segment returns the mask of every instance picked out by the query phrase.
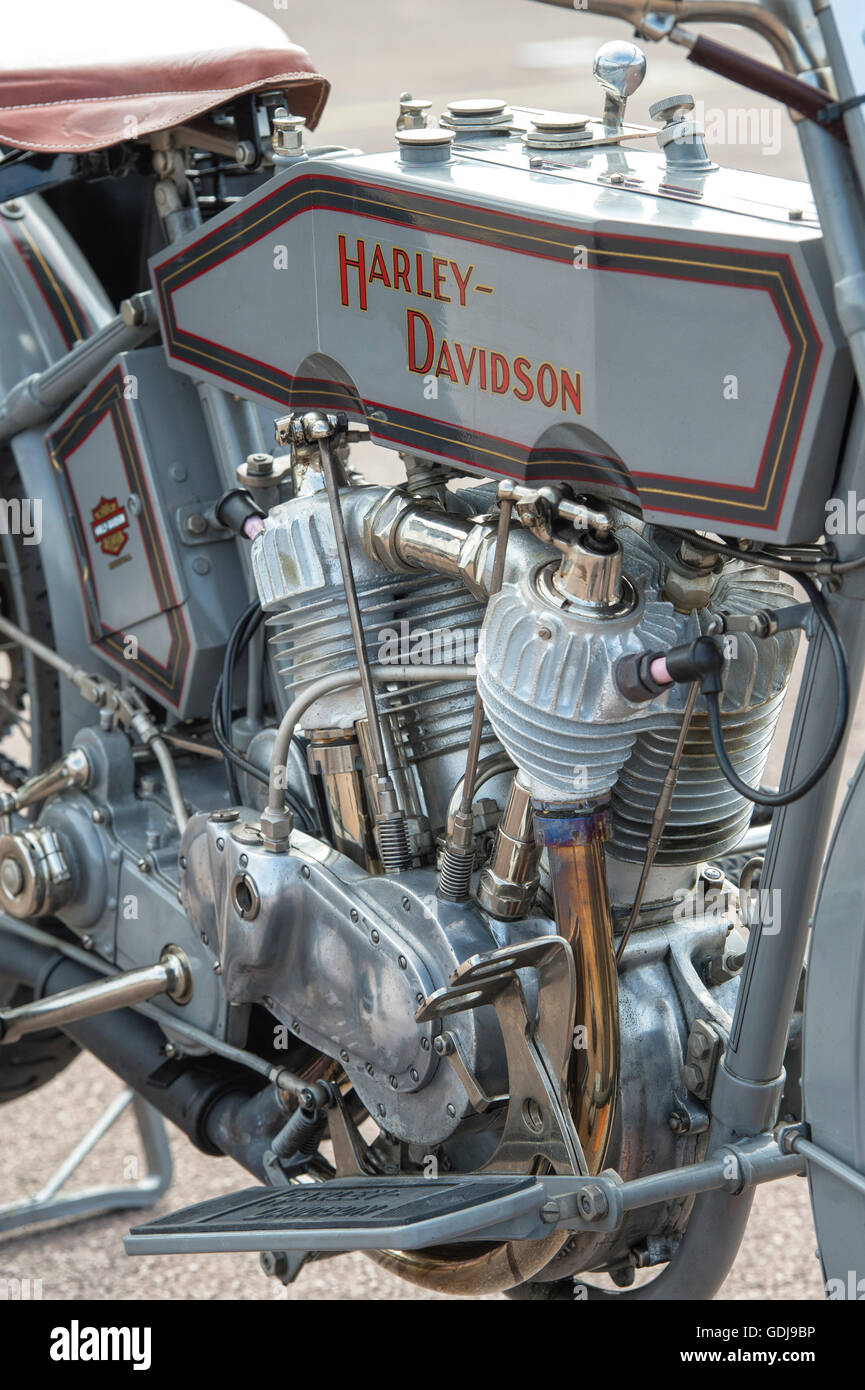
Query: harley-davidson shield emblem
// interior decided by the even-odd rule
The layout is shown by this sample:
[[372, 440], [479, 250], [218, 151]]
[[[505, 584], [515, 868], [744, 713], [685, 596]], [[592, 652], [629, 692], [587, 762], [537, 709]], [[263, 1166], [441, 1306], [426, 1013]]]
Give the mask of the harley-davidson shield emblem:
[[116, 556], [122, 551], [128, 539], [129, 520], [125, 509], [119, 502], [117, 498], [107, 499], [103, 497], [92, 510], [92, 529], [95, 540], [106, 554]]

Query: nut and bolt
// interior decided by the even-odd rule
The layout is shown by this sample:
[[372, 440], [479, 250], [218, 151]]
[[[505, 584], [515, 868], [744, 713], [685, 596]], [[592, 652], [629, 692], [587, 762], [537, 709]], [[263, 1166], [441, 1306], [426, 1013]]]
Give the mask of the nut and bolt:
[[682, 1075], [683, 1082], [687, 1089], [693, 1092], [697, 1092], [705, 1085], [705, 1080], [704, 1075], [700, 1067], [696, 1065], [688, 1064], [683, 1068]]
[[260, 1252], [260, 1265], [263, 1272], [266, 1276], [274, 1278], [282, 1278], [287, 1275], [289, 1267], [287, 1255], [283, 1252], [264, 1251]]
[[668, 1125], [672, 1132], [677, 1135], [682, 1135], [688, 1133], [691, 1127], [690, 1117], [684, 1109], [678, 1107], [673, 1109], [668, 1117]]
[[609, 1209], [609, 1202], [603, 1190], [595, 1184], [591, 1184], [584, 1187], [580, 1192], [578, 1198], [578, 1208], [583, 1218], [590, 1221], [599, 1219], [606, 1215]]

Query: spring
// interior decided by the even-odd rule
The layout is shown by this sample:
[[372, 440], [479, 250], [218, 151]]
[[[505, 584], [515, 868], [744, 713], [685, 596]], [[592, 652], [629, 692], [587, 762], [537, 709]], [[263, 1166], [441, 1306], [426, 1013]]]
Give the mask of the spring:
[[312, 1156], [317, 1150], [327, 1126], [327, 1111], [298, 1108], [291, 1116], [284, 1127], [275, 1138], [272, 1145], [273, 1151], [279, 1158], [287, 1159], [297, 1155]]
[[379, 852], [385, 874], [393, 874], [405, 871], [411, 867], [411, 854], [405, 817], [401, 811], [379, 819], [376, 828]]
[[463, 902], [468, 898], [474, 863], [474, 850], [467, 851], [448, 844], [443, 853], [439, 869], [437, 892], [439, 897], [456, 902]]

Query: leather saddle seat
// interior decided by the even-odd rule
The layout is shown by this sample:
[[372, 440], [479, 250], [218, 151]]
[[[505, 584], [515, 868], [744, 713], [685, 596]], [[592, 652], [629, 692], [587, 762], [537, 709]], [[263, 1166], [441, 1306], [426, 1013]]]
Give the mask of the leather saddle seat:
[[15, 7], [15, 22], [3, 24], [0, 48], [0, 145], [49, 153], [93, 151], [187, 122], [248, 93], [270, 90], [284, 91], [292, 113], [306, 117], [310, 129], [316, 126], [330, 89], [304, 50], [291, 42], [277, 23], [236, 0], [147, 0], [141, 5], [108, 0], [27, 0]]

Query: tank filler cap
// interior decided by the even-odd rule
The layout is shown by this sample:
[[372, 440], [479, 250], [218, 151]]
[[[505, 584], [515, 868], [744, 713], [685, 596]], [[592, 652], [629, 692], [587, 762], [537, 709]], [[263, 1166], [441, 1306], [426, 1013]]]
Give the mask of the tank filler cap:
[[513, 113], [504, 101], [497, 98], [480, 97], [451, 101], [441, 118], [441, 125], [461, 134], [500, 134], [509, 132], [513, 122]]
[[593, 138], [593, 130], [588, 116], [577, 114], [553, 113], [544, 113], [533, 118], [532, 122], [524, 137], [524, 142], [527, 147], [533, 149], [572, 149], [591, 142]]
[[401, 162], [405, 164], [417, 165], [440, 164], [451, 162], [451, 148], [454, 137], [453, 132], [439, 127], [427, 127], [420, 129], [410, 129], [397, 131], [397, 139]]

